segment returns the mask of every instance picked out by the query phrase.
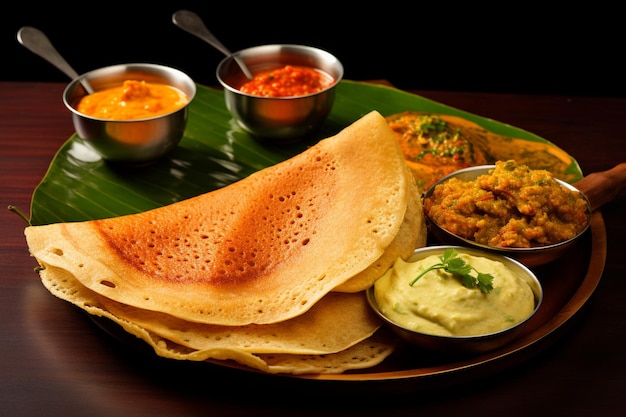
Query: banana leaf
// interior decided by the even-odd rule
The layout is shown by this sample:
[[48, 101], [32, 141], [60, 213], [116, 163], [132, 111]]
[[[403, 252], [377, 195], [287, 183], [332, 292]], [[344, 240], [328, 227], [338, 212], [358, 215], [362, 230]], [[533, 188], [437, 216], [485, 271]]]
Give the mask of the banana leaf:
[[[183, 139], [173, 153], [150, 165], [139, 167], [125, 167], [103, 161], [75, 133], [57, 152], [44, 178], [34, 191], [31, 204], [31, 224], [36, 225], [104, 218], [140, 212], [175, 202], [222, 187], [244, 178], [254, 172], [275, 164], [301, 152], [321, 139], [333, 135], [372, 110], [377, 110], [384, 116], [409, 110], [453, 115], [463, 117], [497, 134], [530, 141], [550, 143], [546, 140], [524, 130], [470, 113], [391, 87], [347, 80], [342, 80], [337, 87], [335, 103], [327, 120], [319, 131], [297, 144], [273, 146], [258, 141], [238, 127], [225, 107], [223, 93], [219, 90], [199, 85], [196, 96], [190, 105], [187, 125]], [[569, 170], [574, 180], [583, 178], [577, 162], [572, 158]]]

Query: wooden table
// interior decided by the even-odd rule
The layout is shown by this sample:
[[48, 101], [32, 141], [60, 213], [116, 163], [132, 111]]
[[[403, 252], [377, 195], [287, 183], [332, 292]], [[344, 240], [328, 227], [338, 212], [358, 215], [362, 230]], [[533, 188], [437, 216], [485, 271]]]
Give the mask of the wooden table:
[[[594, 294], [573, 327], [545, 349], [522, 363], [476, 380], [411, 394], [352, 395], [344, 401], [329, 401], [333, 394], [313, 383], [302, 391], [285, 393], [285, 384], [219, 367], [159, 359], [146, 352], [129, 348], [99, 329], [92, 320], [68, 303], [55, 298], [41, 285], [23, 237], [24, 221], [6, 209], [0, 212], [2, 238], [0, 248], [0, 416], [166, 416], [269, 414], [276, 416], [351, 415], [471, 415], [526, 416], [536, 414], [578, 416], [623, 416], [626, 381], [626, 221], [626, 193], [622, 191], [601, 210], [606, 226], [608, 250], [604, 274]], [[624, 125], [626, 117], [626, 98], [567, 97], [418, 91], [422, 96], [528, 130], [561, 146], [577, 159], [585, 173], [607, 170], [626, 160]], [[61, 100], [64, 83], [0, 83], [0, 198], [5, 209], [11, 203], [27, 213], [32, 192], [41, 179], [60, 145], [74, 133], [70, 117]]]

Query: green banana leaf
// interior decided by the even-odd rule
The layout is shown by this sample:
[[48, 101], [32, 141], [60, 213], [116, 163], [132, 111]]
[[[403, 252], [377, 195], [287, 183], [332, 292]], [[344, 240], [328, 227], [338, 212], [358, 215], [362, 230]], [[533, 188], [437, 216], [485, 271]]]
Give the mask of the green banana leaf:
[[[409, 93], [391, 87], [344, 80], [337, 86], [335, 103], [327, 120], [320, 130], [304, 141], [292, 145], [270, 146], [256, 140], [237, 126], [225, 107], [223, 93], [219, 90], [199, 85], [197, 93], [189, 108], [188, 122], [183, 139], [173, 153], [153, 164], [141, 167], [123, 167], [105, 162], [78, 138], [75, 134], [60, 148], [45, 176], [34, 192], [31, 204], [31, 224], [36, 225], [103, 218], [140, 212], [172, 203], [222, 187], [246, 177], [254, 172], [277, 163], [301, 152], [321, 139], [333, 135], [372, 110], [388, 115], [408, 110], [454, 115], [466, 118], [497, 134], [531, 141], [550, 142], [524, 130], [470, 113]], [[582, 178], [582, 172], [573, 157], [568, 170], [575, 180]]]

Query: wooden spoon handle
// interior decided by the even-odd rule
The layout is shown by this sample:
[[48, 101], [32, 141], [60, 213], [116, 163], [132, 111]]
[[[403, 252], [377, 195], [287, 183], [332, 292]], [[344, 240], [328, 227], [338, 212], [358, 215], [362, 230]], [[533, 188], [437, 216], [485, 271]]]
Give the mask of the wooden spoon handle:
[[626, 184], [626, 161], [606, 171], [598, 172], [589, 174], [581, 180], [573, 185], [589, 199], [593, 210], [597, 209], [613, 200]]

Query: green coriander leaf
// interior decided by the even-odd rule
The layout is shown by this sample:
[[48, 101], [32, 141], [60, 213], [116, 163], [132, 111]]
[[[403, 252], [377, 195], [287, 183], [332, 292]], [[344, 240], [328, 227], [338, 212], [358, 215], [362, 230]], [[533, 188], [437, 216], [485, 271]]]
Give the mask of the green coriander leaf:
[[493, 290], [493, 276], [490, 274], [477, 273], [477, 278], [478, 286], [481, 290], [484, 293], [488, 293]]
[[456, 273], [462, 275], [468, 275], [472, 270], [471, 266], [466, 263], [463, 259], [459, 258], [448, 259], [446, 267], [447, 272]]
[[469, 275], [461, 275], [462, 282], [465, 287], [470, 289], [475, 288], [475, 278]]
[[[412, 286], [423, 276], [430, 271], [438, 269], [443, 269], [447, 272], [461, 277], [462, 283], [465, 287], [470, 289], [477, 288], [486, 294], [493, 290], [493, 276], [490, 274], [481, 273], [477, 271], [463, 259], [459, 257], [458, 252], [454, 249], [448, 248], [439, 258], [441, 262], [432, 265], [425, 269], [415, 278], [408, 284]], [[473, 270], [478, 274], [475, 278], [471, 273]]]

